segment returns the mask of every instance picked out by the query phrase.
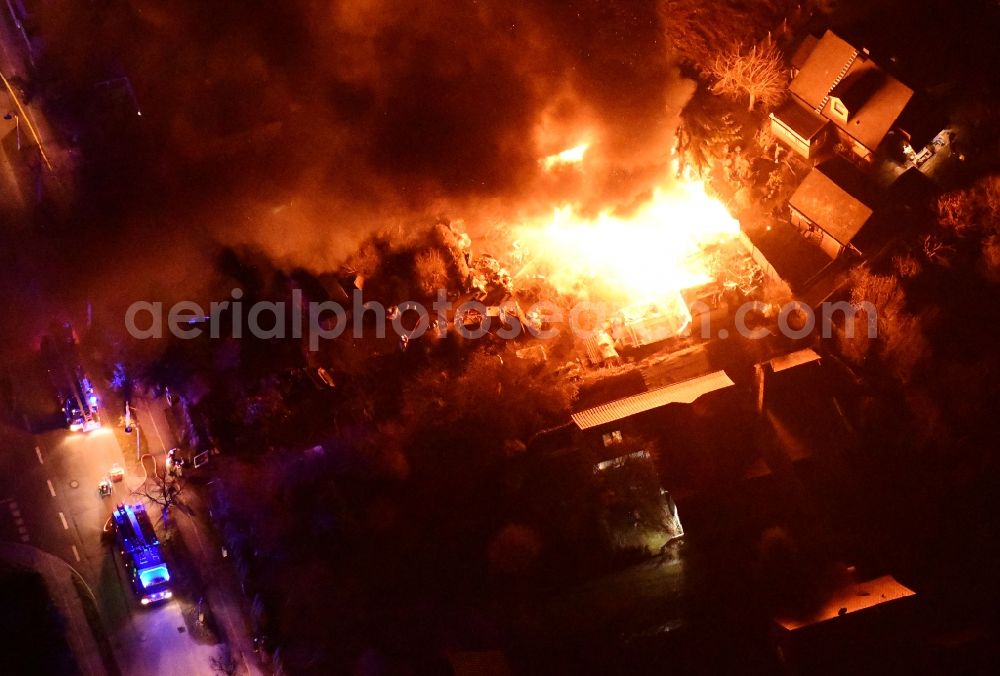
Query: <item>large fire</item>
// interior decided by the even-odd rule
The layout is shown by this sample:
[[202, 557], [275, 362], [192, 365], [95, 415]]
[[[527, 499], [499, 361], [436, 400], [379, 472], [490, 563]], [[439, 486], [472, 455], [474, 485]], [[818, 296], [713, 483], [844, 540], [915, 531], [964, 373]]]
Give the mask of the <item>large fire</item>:
[[541, 165], [546, 171], [550, 171], [562, 165], [578, 164], [582, 162], [590, 144], [585, 142], [549, 156], [543, 158], [539, 161]]
[[649, 201], [627, 216], [619, 216], [609, 211], [585, 218], [573, 204], [558, 207], [551, 217], [521, 226], [515, 233], [530, 262], [529, 267], [544, 275], [558, 291], [616, 303], [619, 307], [647, 305], [676, 308], [680, 291], [710, 282], [714, 275], [705, 249], [736, 237], [740, 226], [721, 202], [705, 193], [702, 183], [688, 179], [678, 179], [658, 188]]

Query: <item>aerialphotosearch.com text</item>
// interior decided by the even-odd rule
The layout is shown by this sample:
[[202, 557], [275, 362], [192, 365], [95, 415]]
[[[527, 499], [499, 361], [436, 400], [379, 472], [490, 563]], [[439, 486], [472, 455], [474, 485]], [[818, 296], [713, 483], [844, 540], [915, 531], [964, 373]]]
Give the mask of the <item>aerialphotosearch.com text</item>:
[[[553, 339], [567, 328], [578, 338], [588, 338], [624, 319], [605, 304], [582, 301], [567, 310], [547, 300], [522, 308], [512, 300], [490, 307], [477, 300], [465, 300], [457, 305], [448, 299], [446, 290], [439, 290], [430, 310], [417, 301], [407, 301], [388, 307], [376, 301], [364, 301], [361, 289], [354, 289], [349, 309], [334, 301], [311, 301], [304, 304], [301, 290], [292, 290], [292, 301], [258, 301], [245, 305], [241, 288], [233, 289], [230, 300], [211, 302], [207, 309], [195, 301], [180, 301], [165, 309], [161, 301], [135, 301], [127, 309], [124, 320], [129, 335], [139, 340], [164, 338], [164, 323], [169, 334], [179, 339], [193, 339], [208, 334], [210, 338], [251, 336], [260, 339], [306, 338], [310, 351], [318, 351], [321, 341], [339, 339], [349, 328], [353, 338], [362, 338], [372, 330], [377, 338], [385, 338], [389, 329], [406, 344], [434, 330], [442, 338], [452, 329], [465, 339], [478, 339], [490, 334], [509, 341], [525, 333], [539, 339]], [[868, 338], [877, 337], [877, 310], [871, 303], [823, 302], [817, 310], [796, 300], [778, 308], [775, 325], [782, 336], [801, 340], [819, 328], [820, 337], [830, 338], [839, 317], [844, 335], [852, 338], [859, 319], [864, 322]], [[774, 314], [774, 308], [758, 301], [747, 301], [733, 311], [732, 326], [742, 338], [763, 339], [775, 331], [750, 321], [751, 315]], [[728, 329], [712, 331], [710, 306], [697, 300], [688, 307], [693, 320], [684, 327], [683, 335], [696, 335], [702, 338], [728, 338]]]

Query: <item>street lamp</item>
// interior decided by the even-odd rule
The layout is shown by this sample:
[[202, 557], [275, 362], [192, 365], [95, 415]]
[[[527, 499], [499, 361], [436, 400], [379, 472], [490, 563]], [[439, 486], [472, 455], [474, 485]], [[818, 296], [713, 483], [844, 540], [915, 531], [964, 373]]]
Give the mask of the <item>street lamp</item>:
[[137, 461], [141, 461], [141, 452], [140, 435], [138, 421], [133, 422], [132, 417], [132, 409], [127, 401], [125, 403], [124, 430], [126, 434], [131, 434], [133, 427], [136, 435], [136, 454]]

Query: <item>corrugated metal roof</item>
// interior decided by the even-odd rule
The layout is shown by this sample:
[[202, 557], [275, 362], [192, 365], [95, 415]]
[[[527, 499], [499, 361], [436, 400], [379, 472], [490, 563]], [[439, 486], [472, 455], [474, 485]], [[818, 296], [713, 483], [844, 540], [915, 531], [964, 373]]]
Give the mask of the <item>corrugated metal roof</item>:
[[705, 394], [732, 386], [733, 382], [722, 370], [610, 402], [581, 411], [572, 415], [573, 420], [581, 430], [616, 421], [647, 411], [673, 403], [691, 403]]
[[801, 365], [821, 360], [821, 358], [815, 351], [810, 348], [806, 348], [788, 354], [773, 358], [769, 362], [772, 368], [775, 373], [783, 371]]
[[776, 619], [777, 624], [788, 631], [792, 631], [836, 618], [840, 616], [857, 612], [888, 602], [915, 595], [913, 591], [901, 584], [891, 576], [887, 575], [869, 581], [846, 585], [831, 596], [823, 606], [811, 616], [799, 618], [782, 618]]

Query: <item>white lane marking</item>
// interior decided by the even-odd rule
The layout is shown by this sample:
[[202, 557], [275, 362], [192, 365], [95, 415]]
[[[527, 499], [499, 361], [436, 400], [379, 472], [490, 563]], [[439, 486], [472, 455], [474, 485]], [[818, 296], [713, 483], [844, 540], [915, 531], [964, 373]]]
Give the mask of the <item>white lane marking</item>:
[[51, 480], [47, 478], [47, 485], [50, 493], [52, 497], [56, 497], [56, 493], [53, 485]]
[[40, 464], [44, 465], [44, 459], [43, 459], [41, 450], [39, 446], [35, 446], [35, 450], [38, 461]]
[[69, 526], [65, 516], [64, 516], [63, 512], [59, 512], [59, 517], [65, 530], [69, 530]]
[[81, 561], [81, 558], [76, 546], [77, 545], [72, 545], [72, 550], [76, 561], [79, 562]]

